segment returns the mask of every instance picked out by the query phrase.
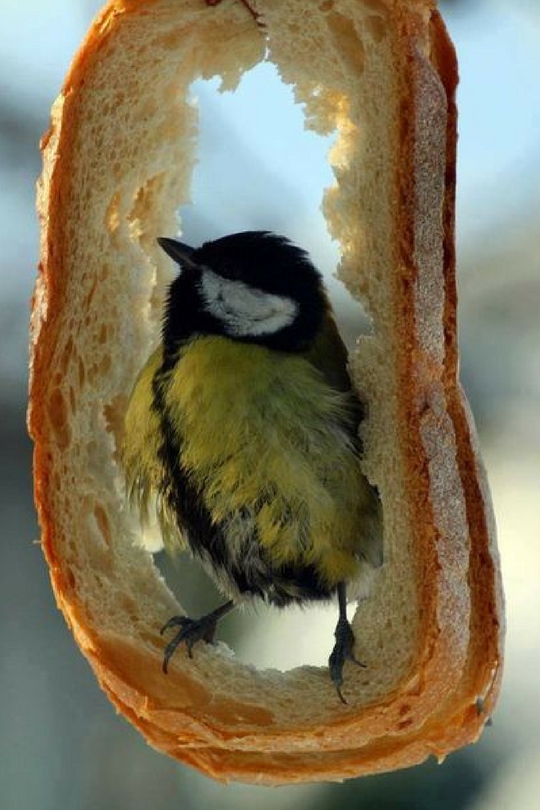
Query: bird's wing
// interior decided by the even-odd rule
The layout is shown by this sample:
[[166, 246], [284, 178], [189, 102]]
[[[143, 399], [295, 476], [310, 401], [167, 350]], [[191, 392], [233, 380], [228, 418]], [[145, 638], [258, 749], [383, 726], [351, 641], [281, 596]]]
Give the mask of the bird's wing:
[[156, 502], [162, 486], [163, 471], [159, 461], [159, 453], [162, 442], [159, 416], [154, 406], [153, 379], [162, 362], [162, 348], [158, 348], [150, 357], [138, 375], [131, 394], [124, 422], [124, 437], [122, 445], [121, 463], [125, 473], [126, 487], [129, 499], [139, 512], [142, 526], [145, 530], [153, 524]]
[[344, 393], [350, 394], [351, 422], [353, 426], [354, 439], [361, 453], [361, 444], [357, 434], [357, 427], [364, 418], [365, 410], [353, 389], [347, 368], [348, 360], [347, 350], [338, 331], [331, 309], [328, 307], [323, 325], [315, 342], [305, 354], [305, 358], [322, 374], [326, 382], [331, 388]]
[[348, 357], [346, 348], [338, 331], [332, 312], [327, 310], [322, 327], [314, 343], [305, 354], [306, 359], [321, 372], [330, 386], [340, 391], [351, 391], [351, 383], [347, 371], [347, 361]]
[[[347, 350], [339, 333], [330, 307], [328, 307], [322, 328], [317, 339], [305, 356], [308, 361], [322, 374], [327, 384], [334, 389], [349, 395], [351, 420], [346, 423], [341, 423], [341, 428], [346, 430], [352, 437], [357, 453], [362, 456], [362, 443], [358, 433], [358, 427], [365, 416], [365, 408], [358, 398], [352, 386], [347, 369], [348, 359]], [[375, 530], [367, 534], [369, 539], [364, 546], [365, 556], [375, 568], [383, 563], [382, 535], [380, 531]], [[376, 488], [369, 486], [366, 481], [366, 490], [369, 494], [368, 499], [372, 504], [371, 511], [374, 517], [375, 524], [382, 525], [382, 519], [379, 495]]]

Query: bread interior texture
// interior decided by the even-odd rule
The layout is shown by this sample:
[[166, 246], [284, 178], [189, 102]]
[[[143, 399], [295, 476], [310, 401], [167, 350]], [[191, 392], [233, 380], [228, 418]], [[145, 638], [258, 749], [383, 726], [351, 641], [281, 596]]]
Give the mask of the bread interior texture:
[[[304, 106], [307, 126], [321, 133], [338, 132], [330, 158], [336, 181], [322, 201], [328, 225], [341, 250], [340, 277], [372, 318], [373, 335], [361, 339], [350, 360], [356, 386], [369, 411], [362, 429], [366, 473], [382, 495], [385, 529], [385, 564], [376, 577], [370, 598], [359, 606], [353, 623], [366, 669], [346, 671], [349, 707], [374, 705], [414, 672], [424, 612], [422, 577], [410, 495], [406, 495], [410, 470], [404, 458], [398, 375], [402, 311], [396, 306], [398, 165], [400, 121], [398, 77], [394, 69], [397, 27], [388, 25], [388, 4], [379, 0], [320, 0], [311, 15], [311, 3], [287, 0], [260, 3], [266, 29], [258, 28], [242, 3], [225, 2], [213, 8], [198, 0], [159, 0], [117, 15], [105, 14], [98, 23], [101, 45], [72, 68], [72, 83], [58, 100], [46, 149], [52, 155], [60, 138], [65, 149], [63, 177], [42, 179], [43, 199], [56, 181], [61, 204], [68, 212], [56, 237], [63, 264], [59, 293], [63, 302], [50, 362], [52, 375], [43, 394], [48, 400], [49, 430], [54, 451], [47, 496], [56, 519], [55, 536], [60, 602], [65, 602], [79, 642], [92, 658], [103, 645], [124, 679], [148, 693], [148, 680], [160, 680], [163, 643], [158, 630], [179, 608], [149, 554], [136, 546], [137, 529], [126, 505], [123, 479], [118, 462], [127, 399], [136, 375], [159, 338], [162, 304], [171, 268], [155, 243], [155, 236], [178, 231], [177, 208], [187, 202], [197, 136], [197, 110], [186, 100], [194, 79], [221, 76], [224, 88], [233, 88], [245, 72], [266, 57], [275, 62], [284, 81], [292, 85], [297, 101]], [[264, 704], [270, 725], [294, 728], [332, 722], [337, 703], [326, 670], [306, 666], [285, 673], [253, 670], [217, 648], [198, 645], [195, 657], [180, 664], [213, 694], [208, 717], [220, 718], [220, 702], [230, 707], [231, 695], [239, 701], [235, 716], [222, 721], [250, 725], [246, 706]], [[457, 520], [452, 528], [464, 550], [452, 576], [467, 576], [466, 525], [458, 482], [455, 488]], [[155, 674], [136, 670], [136, 652], [144, 651], [155, 663]], [[67, 134], [58, 122], [65, 104], [73, 104]], [[457, 668], [466, 654], [467, 633], [455, 649]], [[36, 319], [40, 318], [38, 283]], [[441, 305], [434, 291], [433, 307]]]

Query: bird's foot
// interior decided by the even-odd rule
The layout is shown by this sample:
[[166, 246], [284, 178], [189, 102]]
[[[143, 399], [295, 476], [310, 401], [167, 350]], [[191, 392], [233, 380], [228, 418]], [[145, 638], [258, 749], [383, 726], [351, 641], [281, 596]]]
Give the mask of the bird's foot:
[[355, 658], [354, 651], [354, 646], [355, 640], [353, 631], [351, 626], [346, 618], [342, 617], [338, 621], [334, 634], [336, 642], [329, 658], [329, 667], [331, 680], [335, 687], [340, 700], [345, 704], [347, 703], [342, 693], [341, 689], [343, 682], [343, 669], [345, 661], [350, 661], [363, 668], [366, 666]]
[[161, 628], [161, 634], [174, 627], [180, 628], [165, 648], [162, 670], [167, 673], [169, 661], [180, 644], [185, 643], [188, 653], [191, 659], [193, 645], [198, 641], [212, 642], [214, 637], [218, 621], [225, 615], [234, 608], [234, 602], [230, 600], [220, 606], [210, 613], [198, 619], [192, 619], [186, 616], [174, 616]]
[[193, 657], [192, 652], [192, 648], [197, 641], [204, 641], [208, 643], [212, 642], [215, 634], [218, 618], [212, 613], [197, 619], [192, 619], [186, 616], [174, 616], [165, 624], [161, 630], [161, 634], [174, 627], [180, 627], [165, 649], [163, 663], [163, 671], [167, 673], [169, 661], [172, 656], [180, 644], [185, 643], [190, 658]]

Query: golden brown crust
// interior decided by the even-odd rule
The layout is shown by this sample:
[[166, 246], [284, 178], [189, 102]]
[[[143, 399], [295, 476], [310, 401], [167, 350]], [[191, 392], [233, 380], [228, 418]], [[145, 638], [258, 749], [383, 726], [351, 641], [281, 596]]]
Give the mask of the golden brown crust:
[[[84, 87], [105, 49], [127, 19], [142, 25], [157, 0], [112, 0], [95, 21], [73, 65], [53, 114], [51, 129], [43, 139], [44, 169], [37, 197], [42, 229], [40, 274], [33, 303], [31, 390], [29, 424], [35, 444], [35, 494], [42, 530], [42, 543], [58, 603], [105, 691], [119, 709], [155, 747], [220, 779], [237, 779], [267, 784], [342, 778], [413, 765], [434, 753], [439, 756], [477, 739], [496, 700], [500, 684], [502, 596], [487, 491], [479, 461], [472, 424], [457, 378], [454, 212], [456, 120], [454, 93], [458, 76], [453, 49], [432, 1], [373, 0], [372, 6], [390, 13], [400, 85], [400, 171], [396, 176], [396, 267], [393, 298], [399, 306], [393, 340], [398, 365], [400, 442], [408, 481], [407, 503], [414, 529], [421, 617], [416, 653], [407, 672], [385, 695], [356, 709], [330, 709], [287, 723], [287, 701], [310, 700], [308, 673], [296, 671], [275, 681], [224, 660], [220, 665], [230, 678], [236, 665], [239, 688], [227, 692], [211, 668], [203, 674], [212, 652], [201, 652], [202, 669], [187, 663], [174, 667], [167, 679], [161, 673], [161, 649], [156, 627], [124, 636], [100, 626], [84, 604], [63, 549], [60, 508], [53, 496], [58, 468], [56, 456], [68, 442], [66, 401], [51, 390], [51, 374], [64, 372], [56, 350], [68, 327], [62, 316], [70, 281], [69, 217], [77, 134], [86, 114]], [[458, 477], [464, 494], [468, 534], [440, 508], [447, 488], [456, 487]], [[441, 445], [454, 442], [458, 469], [440, 468]], [[429, 301], [438, 301], [442, 311], [432, 313], [423, 297], [435, 289]], [[253, 2], [257, 11], [264, 12], [264, 1]], [[442, 171], [442, 186], [433, 184]]]

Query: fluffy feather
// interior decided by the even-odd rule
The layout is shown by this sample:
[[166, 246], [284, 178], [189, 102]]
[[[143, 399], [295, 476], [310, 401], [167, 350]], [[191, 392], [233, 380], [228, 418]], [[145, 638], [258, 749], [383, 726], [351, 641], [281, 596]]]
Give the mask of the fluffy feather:
[[[364, 561], [377, 566], [382, 560], [381, 519], [378, 497], [362, 475], [356, 436], [356, 407], [341, 360], [342, 344], [330, 317], [317, 345], [327, 351], [285, 355], [254, 344], [245, 344], [217, 336], [200, 337], [183, 345], [174, 366], [160, 377], [161, 350], [156, 350], [139, 376], [127, 414], [124, 464], [129, 473], [128, 484], [145, 515], [151, 493], [156, 493], [162, 531], [169, 546], [181, 549], [187, 543], [217, 575], [225, 590], [232, 597], [250, 592], [281, 603], [290, 598], [327, 598], [340, 581], [357, 580], [366, 567]], [[221, 539], [218, 559], [207, 547], [192, 531], [183, 532], [182, 517], [170, 508], [172, 488], [184, 486], [186, 481]], [[184, 480], [165, 475], [162, 461], [163, 427], [158, 409], [152, 405], [156, 383], [178, 448], [177, 468]], [[308, 567], [319, 584], [304, 590], [294, 585], [295, 575], [301, 581], [301, 568]], [[273, 596], [272, 580], [280, 581], [279, 568], [293, 572]], [[312, 354], [319, 360], [319, 369], [312, 361]], [[242, 583], [234, 573], [242, 569]]]

